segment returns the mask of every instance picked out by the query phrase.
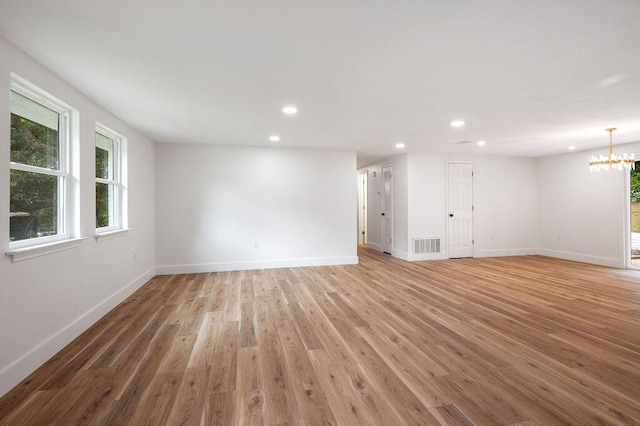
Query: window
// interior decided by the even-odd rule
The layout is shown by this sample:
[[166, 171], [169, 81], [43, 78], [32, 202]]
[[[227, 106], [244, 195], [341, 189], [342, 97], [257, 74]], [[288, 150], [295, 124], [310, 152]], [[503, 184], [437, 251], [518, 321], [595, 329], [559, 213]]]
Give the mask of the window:
[[69, 193], [70, 189], [69, 160], [69, 109], [48, 95], [27, 84], [20, 84], [14, 79], [11, 88], [10, 165], [10, 247], [17, 248], [47, 243], [69, 238]]
[[122, 172], [123, 142], [124, 138], [111, 130], [101, 125], [97, 125], [95, 135], [96, 205], [96, 229], [98, 233], [107, 232], [123, 228], [124, 221]]

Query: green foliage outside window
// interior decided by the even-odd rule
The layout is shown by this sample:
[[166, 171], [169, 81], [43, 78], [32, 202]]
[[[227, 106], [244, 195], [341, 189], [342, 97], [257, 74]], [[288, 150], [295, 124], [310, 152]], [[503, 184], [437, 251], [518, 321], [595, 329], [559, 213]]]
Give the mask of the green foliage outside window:
[[[20, 220], [12, 218], [12, 239], [16, 240], [57, 234], [58, 177], [53, 176], [16, 170], [10, 170], [10, 217], [30, 218], [30, 230], [16, 231], [16, 225]], [[11, 161], [29, 165], [51, 169], [58, 169], [58, 131], [11, 113]]]
[[[640, 233], [640, 168], [636, 167], [636, 169], [630, 171], [630, 184], [631, 206], [631, 224], [632, 232], [636, 232]], [[638, 166], [640, 162], [637, 162], [636, 165]]]
[[[96, 228], [100, 228], [109, 226], [109, 202], [108, 185], [100, 183], [96, 183]], [[96, 175], [101, 177], [107, 175], [106, 171], [108, 170], [109, 164], [109, 152], [96, 146], [95, 154], [96, 168]]]
[[630, 171], [630, 182], [631, 202], [635, 203], [640, 201], [640, 171], [637, 167], [636, 169]]

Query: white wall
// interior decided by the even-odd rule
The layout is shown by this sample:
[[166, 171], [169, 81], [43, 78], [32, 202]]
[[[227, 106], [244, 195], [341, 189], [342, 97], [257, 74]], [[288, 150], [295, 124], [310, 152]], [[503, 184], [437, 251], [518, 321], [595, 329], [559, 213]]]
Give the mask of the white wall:
[[537, 223], [538, 202], [536, 164], [535, 159], [529, 158], [497, 157], [478, 157], [474, 160], [474, 202], [476, 211], [474, 213], [475, 226], [474, 231], [476, 257], [535, 254], [538, 243], [538, 230]]
[[420, 154], [409, 154], [409, 243], [412, 237], [443, 237], [443, 252], [439, 255], [416, 255], [409, 253], [411, 260], [438, 258], [448, 258], [447, 249], [447, 236], [446, 185], [447, 161], [463, 161], [473, 163], [474, 235], [475, 244], [474, 257], [533, 254], [537, 245], [537, 200], [536, 159], [477, 155], [473, 156]]
[[[0, 153], [0, 238], [5, 252], [8, 248], [9, 234], [9, 193], [9, 164], [10, 106], [9, 102], [10, 72], [16, 73], [79, 111], [80, 149], [80, 207], [80, 236], [87, 237], [78, 247], [15, 263], [5, 255], [0, 256], [0, 394], [4, 394], [154, 275], [154, 144], [101, 108], [4, 40], [0, 39], [0, 117], [0, 132], [4, 146]], [[129, 193], [129, 225], [132, 229], [128, 234], [114, 239], [97, 242], [93, 237], [95, 229], [94, 154], [94, 132], [96, 120], [128, 137]]]
[[[393, 166], [394, 216], [393, 255], [406, 260], [447, 259], [446, 161], [468, 161], [474, 164], [474, 233], [476, 257], [533, 254], [537, 246], [537, 180], [536, 159], [476, 155], [472, 156], [429, 154], [404, 154], [361, 168], [360, 172], [367, 171], [369, 178], [369, 246], [381, 251], [381, 200], [382, 186], [381, 169], [387, 165]], [[413, 254], [411, 244], [411, 237], [441, 237], [443, 244], [441, 254]], [[378, 177], [372, 177], [375, 170]]]
[[408, 160], [407, 154], [398, 156], [392, 158], [390, 163], [392, 167], [393, 203], [393, 224], [392, 255], [408, 261], [408, 225], [409, 201], [408, 190], [412, 183], [409, 181]]
[[[474, 233], [476, 257], [530, 254], [539, 254], [621, 268], [626, 267], [628, 236], [628, 189], [624, 173], [616, 171], [593, 173], [589, 171], [587, 163], [592, 154], [601, 154], [605, 148], [592, 151], [571, 153], [535, 159], [477, 155], [413, 154], [399, 156], [359, 169], [367, 172], [369, 177], [369, 246], [381, 251], [381, 168], [389, 164], [394, 167], [394, 255], [407, 260], [447, 258], [446, 161], [468, 161], [474, 163]], [[443, 254], [413, 255], [410, 245], [412, 236], [443, 238]], [[616, 146], [617, 151], [640, 154], [640, 143]], [[375, 170], [378, 178], [371, 177]]]
[[[628, 172], [614, 170], [606, 172], [589, 172], [588, 161], [592, 154], [598, 155], [606, 152], [606, 147], [598, 150], [572, 153], [549, 157], [539, 158], [537, 163], [539, 202], [538, 216], [539, 226], [539, 253], [545, 255], [621, 268], [625, 267], [626, 255], [625, 246], [627, 214], [629, 193], [625, 185], [625, 176]], [[640, 153], [640, 143], [615, 146], [615, 152]]]
[[[393, 255], [406, 260], [447, 259], [447, 218], [446, 203], [447, 161], [466, 161], [474, 163], [474, 221], [475, 257], [535, 254], [537, 245], [538, 213], [538, 200], [536, 160], [529, 158], [513, 158], [477, 155], [473, 156], [429, 154], [404, 154], [361, 168], [360, 172], [367, 171], [369, 178], [369, 243], [369, 247], [382, 251], [382, 224], [380, 220], [382, 184], [381, 169], [387, 165], [393, 166]], [[442, 254], [414, 254], [410, 245], [412, 237], [442, 237]], [[378, 177], [373, 177], [374, 170]]]
[[[158, 273], [168, 273], [250, 269], [275, 267], [357, 263], [357, 214], [356, 158], [354, 152], [304, 149], [233, 147], [185, 144], [158, 144], [156, 148], [157, 191], [156, 198], [156, 260]], [[253, 241], [258, 241], [258, 248], [253, 248]]]

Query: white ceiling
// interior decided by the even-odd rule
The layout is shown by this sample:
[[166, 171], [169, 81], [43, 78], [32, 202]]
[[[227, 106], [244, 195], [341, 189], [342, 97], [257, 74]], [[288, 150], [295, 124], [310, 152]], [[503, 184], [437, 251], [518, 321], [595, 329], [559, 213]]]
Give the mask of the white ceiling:
[[[581, 150], [608, 145], [606, 127], [617, 126], [614, 144], [640, 141], [640, 0], [315, 0], [188, 0], [90, 0], [0, 0], [0, 34], [90, 97], [157, 142], [186, 142], [231, 145], [270, 146], [269, 135], [281, 135], [279, 146], [338, 148], [358, 151], [360, 165], [398, 152], [393, 145], [400, 140], [407, 144], [403, 152], [475, 153], [540, 156], [565, 152], [571, 144]], [[279, 109], [293, 103], [300, 109], [296, 117], [285, 117]], [[464, 128], [451, 128], [453, 118], [466, 121]], [[486, 139], [487, 145], [479, 148], [474, 142]], [[458, 145], [460, 140], [470, 140], [474, 144]]]

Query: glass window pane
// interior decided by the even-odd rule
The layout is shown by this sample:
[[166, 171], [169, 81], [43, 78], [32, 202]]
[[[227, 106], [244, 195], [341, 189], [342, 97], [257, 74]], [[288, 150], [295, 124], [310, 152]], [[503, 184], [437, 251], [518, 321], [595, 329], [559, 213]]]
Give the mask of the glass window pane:
[[95, 133], [96, 143], [95, 153], [96, 173], [96, 177], [111, 180], [113, 179], [114, 141], [111, 139], [99, 133]]
[[630, 205], [631, 209], [630, 216], [631, 222], [630, 226], [631, 232], [631, 265], [636, 267], [640, 266], [640, 161], [635, 162], [635, 169], [630, 170]]
[[36, 173], [26, 172], [18, 170], [10, 170], [10, 241], [15, 241], [39, 237], [54, 235], [58, 234], [58, 177]]
[[59, 170], [59, 114], [17, 93], [12, 91], [11, 96], [11, 161], [50, 169]]
[[96, 228], [102, 228], [116, 225], [115, 224], [115, 185], [99, 183], [96, 183]]

